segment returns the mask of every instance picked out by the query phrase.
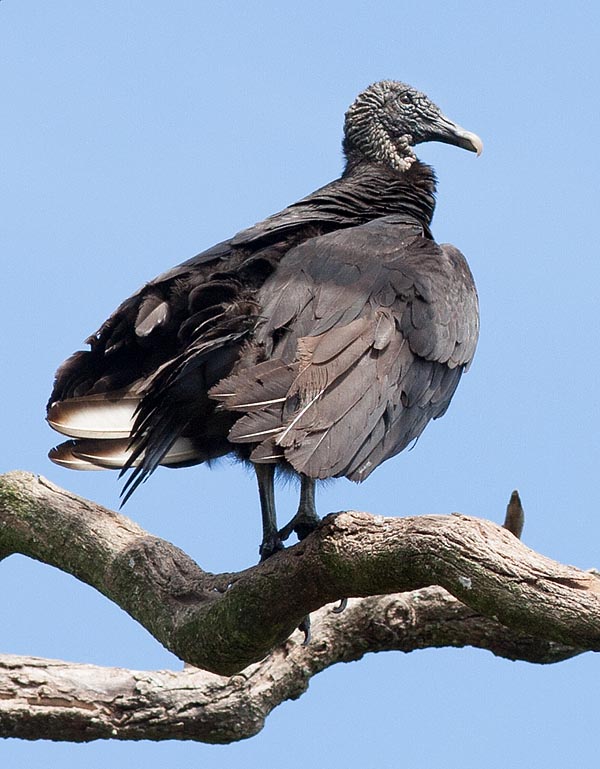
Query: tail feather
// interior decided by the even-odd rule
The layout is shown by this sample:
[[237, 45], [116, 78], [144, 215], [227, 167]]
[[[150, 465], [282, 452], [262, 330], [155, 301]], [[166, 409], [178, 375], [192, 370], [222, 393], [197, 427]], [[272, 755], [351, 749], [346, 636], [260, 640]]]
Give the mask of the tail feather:
[[72, 438], [97, 439], [117, 439], [128, 438], [134, 423], [134, 416], [140, 400], [139, 396], [128, 393], [120, 396], [113, 394], [109, 396], [105, 394], [99, 394], [71, 398], [64, 401], [59, 401], [51, 405], [48, 411], [47, 420], [51, 427], [57, 431]]
[[49, 452], [48, 457], [56, 464], [71, 470], [79, 470], [84, 471], [101, 470], [106, 469], [100, 465], [89, 462], [76, 455], [75, 448], [78, 442], [74, 440], [69, 440], [55, 447]]
[[[132, 459], [133, 451], [129, 439], [116, 439], [112, 440], [94, 439], [85, 439], [81, 440], [69, 440], [52, 449], [48, 457], [55, 463], [70, 469], [89, 470], [111, 469], [115, 470], [127, 467], [136, 467], [142, 464], [144, 458], [143, 454]], [[178, 438], [162, 458], [159, 464], [174, 467], [206, 460], [206, 454], [190, 438]]]

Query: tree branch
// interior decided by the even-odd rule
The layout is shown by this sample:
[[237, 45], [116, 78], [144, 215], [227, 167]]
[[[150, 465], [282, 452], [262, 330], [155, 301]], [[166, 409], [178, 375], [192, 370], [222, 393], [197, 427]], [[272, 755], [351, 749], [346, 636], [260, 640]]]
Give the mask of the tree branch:
[[398, 595], [351, 600], [343, 614], [335, 615], [328, 606], [313, 614], [314, 643], [303, 647], [301, 633], [297, 633], [260, 662], [229, 678], [189, 667], [180, 672], [160, 671], [151, 672], [98, 667], [28, 657], [0, 656], [0, 735], [34, 739], [85, 741], [103, 738], [130, 739], [189, 739], [212, 743], [226, 743], [253, 736], [263, 727], [266, 716], [283, 701], [298, 698], [307, 689], [310, 678], [336, 662], [359, 660], [366, 652], [391, 650], [412, 651], [419, 648], [470, 645], [488, 649], [501, 656], [549, 664], [574, 655], [575, 651], [550, 642], [515, 634], [495, 621], [481, 617], [437, 586]]
[[[127, 518], [59, 489], [41, 477], [16, 472], [0, 477], [0, 557], [19, 552], [59, 568], [94, 586], [145, 626], [161, 643], [190, 664], [206, 670], [187, 669], [182, 672], [139, 672], [18, 657], [0, 657], [0, 736], [81, 740], [111, 737], [126, 739], [184, 738], [223, 743], [256, 734], [270, 710], [285, 699], [298, 697], [306, 688], [310, 677], [335, 662], [357, 659], [369, 651], [474, 645], [508, 658], [547, 663], [600, 647], [600, 581], [596, 575], [554, 562], [525, 547], [507, 528], [458, 514], [397, 519], [352, 512], [328, 516], [312, 536], [259, 565], [238, 574], [212, 574], [202, 571], [181, 549], [150, 535]], [[290, 634], [308, 612], [313, 613], [313, 642], [305, 648]], [[357, 596], [341, 616], [321, 607], [343, 596]], [[514, 499], [511, 529], [518, 531], [523, 512]]]

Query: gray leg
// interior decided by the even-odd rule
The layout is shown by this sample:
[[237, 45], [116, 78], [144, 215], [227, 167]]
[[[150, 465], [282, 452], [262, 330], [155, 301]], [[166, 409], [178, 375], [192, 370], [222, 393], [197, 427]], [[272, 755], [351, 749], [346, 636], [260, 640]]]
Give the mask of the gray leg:
[[320, 520], [315, 508], [315, 480], [300, 473], [301, 486], [299, 506], [297, 512], [288, 524], [279, 531], [279, 536], [282, 541], [287, 540], [293, 531], [296, 533], [299, 540], [303, 540], [307, 536], [316, 528]]
[[271, 464], [255, 464], [254, 467], [258, 483], [261, 509], [263, 535], [259, 551], [262, 561], [283, 548], [282, 542], [277, 530], [274, 488], [274, 474], [275, 466]]

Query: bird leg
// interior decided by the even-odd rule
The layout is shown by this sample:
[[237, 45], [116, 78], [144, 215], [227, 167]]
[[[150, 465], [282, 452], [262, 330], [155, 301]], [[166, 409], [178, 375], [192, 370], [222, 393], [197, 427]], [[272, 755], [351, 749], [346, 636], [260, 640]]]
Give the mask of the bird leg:
[[315, 508], [315, 480], [305, 475], [300, 474], [301, 485], [299, 506], [297, 512], [287, 525], [278, 532], [281, 541], [287, 540], [292, 533], [295, 532], [300, 542], [311, 533], [317, 526], [320, 520]]
[[[258, 483], [262, 517], [263, 537], [259, 550], [262, 562], [279, 550], [283, 549], [283, 543], [294, 531], [300, 541], [315, 529], [320, 520], [315, 507], [315, 480], [301, 474], [301, 486], [299, 506], [296, 514], [291, 520], [281, 531], [277, 530], [274, 488], [274, 476], [275, 466], [271, 464], [254, 464], [254, 467]], [[297, 628], [304, 633], [303, 646], [309, 645], [311, 640], [311, 626], [310, 615], [306, 615]]]
[[[282, 542], [288, 539], [294, 531], [300, 541], [311, 533], [319, 523], [320, 519], [316, 512], [315, 503], [315, 480], [300, 473], [301, 484], [300, 497], [298, 509], [295, 515], [286, 526], [276, 533], [280, 547], [282, 547]], [[297, 628], [304, 633], [303, 645], [308, 646], [311, 641], [311, 626], [310, 615], [306, 615]], [[264, 541], [261, 550], [261, 555], [264, 545]]]
[[[316, 528], [320, 520], [316, 512], [315, 499], [315, 480], [300, 473], [301, 483], [300, 501], [297, 513], [288, 524], [279, 531], [280, 540], [285, 541], [294, 530], [300, 542]], [[305, 633], [304, 645], [309, 645], [311, 636], [310, 623], [310, 616], [306, 616], [298, 628]], [[339, 613], [343, 612], [347, 605], [348, 599], [342, 598], [332, 612]]]
[[262, 520], [263, 537], [259, 550], [262, 562], [279, 550], [283, 549], [283, 545], [277, 529], [274, 488], [274, 478], [275, 466], [271, 464], [255, 464], [254, 467], [258, 483]]

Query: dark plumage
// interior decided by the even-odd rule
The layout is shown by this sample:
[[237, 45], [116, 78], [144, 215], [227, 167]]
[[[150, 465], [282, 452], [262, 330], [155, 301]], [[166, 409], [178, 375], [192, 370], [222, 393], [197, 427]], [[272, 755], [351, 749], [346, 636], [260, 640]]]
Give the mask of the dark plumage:
[[[421, 434], [428, 421], [445, 413], [461, 376], [473, 357], [478, 335], [477, 295], [466, 260], [455, 247], [435, 244], [429, 228], [434, 209], [435, 178], [431, 169], [417, 160], [411, 147], [420, 142], [438, 140], [480, 153], [481, 141], [446, 118], [424, 95], [402, 83], [385, 81], [367, 87], [346, 114], [344, 149], [347, 162], [342, 177], [260, 223], [219, 244], [153, 280], [124, 302], [88, 341], [90, 350], [77, 352], [59, 368], [48, 408], [48, 421], [55, 429], [73, 438], [50, 452], [54, 462], [78, 469], [113, 468], [132, 469], [124, 490], [126, 498], [159, 464], [176, 467], [204, 462], [231, 453], [253, 462], [258, 476], [263, 520], [262, 557], [274, 552], [293, 529], [302, 537], [315, 526], [314, 479], [343, 476], [362, 482], [382, 461], [396, 454]], [[300, 510], [293, 520], [277, 534], [273, 494], [274, 467], [292, 469], [302, 478]]]

